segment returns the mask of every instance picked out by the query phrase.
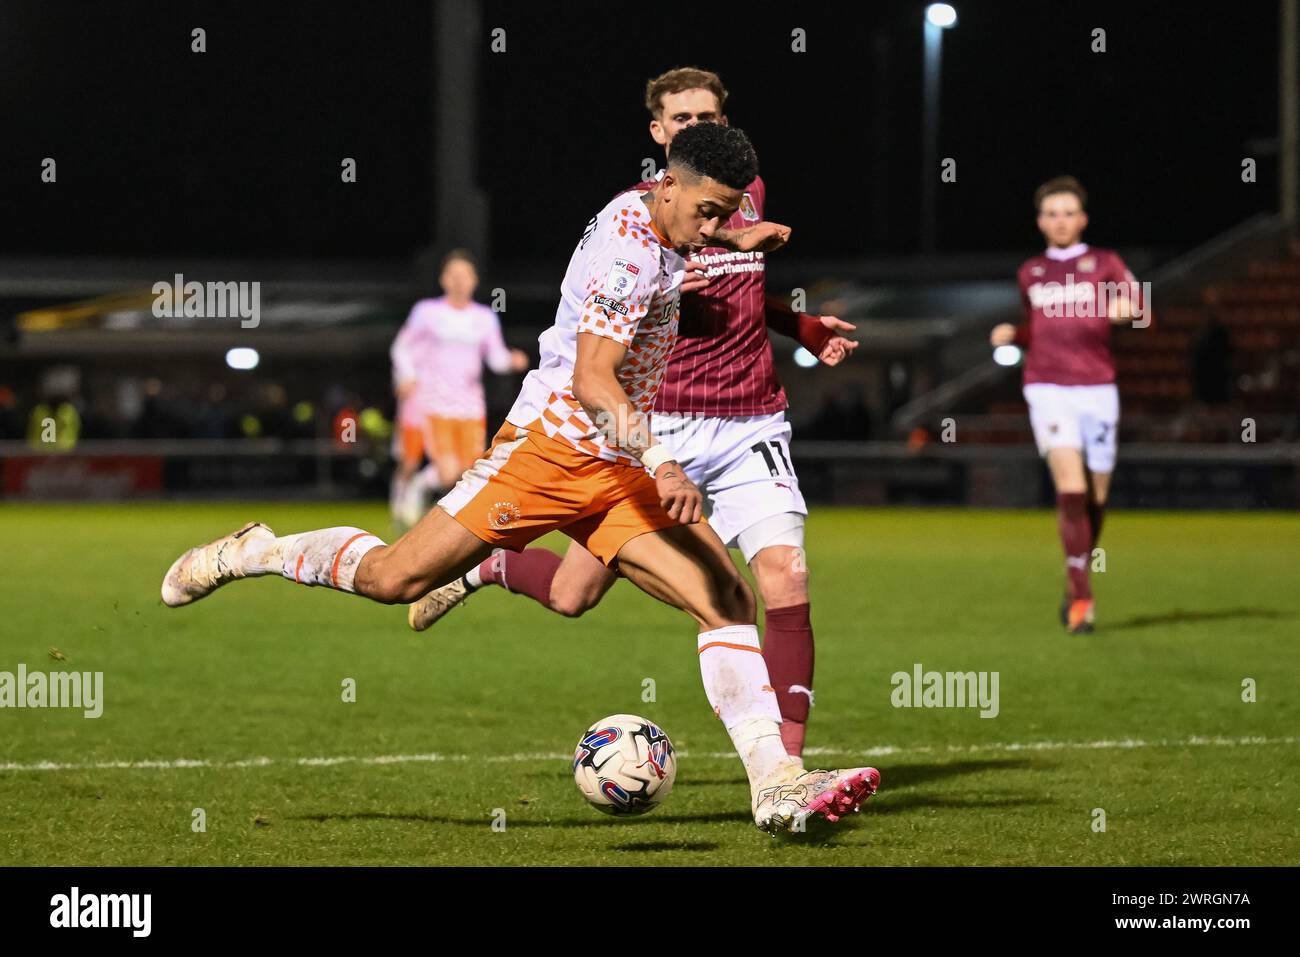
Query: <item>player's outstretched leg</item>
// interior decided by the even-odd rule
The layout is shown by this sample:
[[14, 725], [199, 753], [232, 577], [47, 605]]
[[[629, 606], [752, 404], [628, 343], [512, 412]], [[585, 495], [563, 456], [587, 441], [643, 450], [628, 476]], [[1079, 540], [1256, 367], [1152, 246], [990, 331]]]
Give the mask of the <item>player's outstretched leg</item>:
[[242, 578], [277, 574], [291, 581], [310, 586], [319, 585], [354, 593], [385, 604], [414, 601], [432, 586], [440, 585], [480, 561], [491, 549], [442, 510], [436, 507], [393, 545], [385, 545], [377, 536], [356, 527], [336, 527], [279, 537], [261, 523], [250, 523], [236, 532], [183, 553], [168, 570], [161, 587], [163, 602], [172, 608], [198, 601], [223, 585]]
[[244, 551], [255, 542], [259, 548], [276, 539], [273, 531], [263, 524], [254, 522], [247, 524], [235, 532], [217, 539], [207, 544], [188, 549], [170, 567], [164, 578], [161, 589], [162, 600], [168, 607], [177, 607], [197, 601], [223, 585], [250, 574], [244, 564]]
[[780, 735], [781, 716], [759, 644], [753, 597], [712, 529], [703, 524], [672, 527], [639, 535], [622, 546], [617, 555], [621, 572], [646, 593], [693, 615], [699, 624], [698, 648], [701, 673], [707, 697], [730, 736], [746, 770], [751, 786], [751, 808], [756, 826], [771, 831], [791, 828], [811, 814], [833, 821], [854, 810], [876, 791], [881, 776], [873, 767], [835, 771], [809, 771], [787, 753]]
[[408, 623], [416, 632], [427, 629], [480, 588], [494, 585], [516, 594], [526, 595], [549, 609], [567, 617], [577, 617], [596, 605], [612, 585], [617, 577], [586, 549], [574, 542], [562, 558], [544, 547], [531, 547], [519, 552], [497, 549], [490, 557], [455, 580], [433, 591], [412, 605], [408, 613]]

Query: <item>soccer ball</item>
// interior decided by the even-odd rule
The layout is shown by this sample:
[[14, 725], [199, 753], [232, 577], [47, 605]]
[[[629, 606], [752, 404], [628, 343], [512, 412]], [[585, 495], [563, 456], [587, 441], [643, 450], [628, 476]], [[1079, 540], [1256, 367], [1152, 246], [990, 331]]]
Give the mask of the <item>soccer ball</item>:
[[655, 724], [638, 715], [617, 714], [599, 720], [587, 730], [576, 748], [573, 767], [575, 783], [586, 799], [598, 810], [613, 815], [638, 815], [653, 809], [665, 799], [671, 791], [676, 776], [676, 761], [673, 747], [666, 734]]

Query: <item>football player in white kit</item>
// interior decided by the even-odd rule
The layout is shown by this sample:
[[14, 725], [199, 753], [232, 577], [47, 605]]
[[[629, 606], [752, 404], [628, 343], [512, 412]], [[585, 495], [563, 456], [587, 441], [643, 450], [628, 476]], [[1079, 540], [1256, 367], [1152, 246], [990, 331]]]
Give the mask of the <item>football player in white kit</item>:
[[[699, 670], [709, 704], [723, 725], [747, 773], [754, 824], [769, 831], [799, 829], [810, 814], [837, 822], [876, 792], [881, 776], [873, 767], [810, 771], [783, 746], [779, 705], [760, 647], [753, 597], [715, 532], [701, 520], [703, 497], [674, 458], [642, 425], [654, 402], [678, 329], [678, 306], [686, 254], [717, 242], [717, 232], [740, 206], [744, 188], [757, 174], [758, 158], [742, 131], [706, 123], [682, 133], [663, 179], [652, 190], [621, 192], [595, 216], [574, 250], [561, 289], [555, 322], [541, 337], [541, 362], [526, 378], [515, 404], [489, 448], [415, 528], [390, 546], [362, 527], [340, 526], [281, 536], [258, 522], [181, 554], [165, 575], [160, 593], [168, 607], [184, 607], [243, 577], [279, 576], [299, 585], [327, 587], [385, 603], [408, 603], [488, 560], [494, 548], [519, 550], [551, 531], [563, 531], [603, 566], [618, 571], [647, 593], [696, 619]], [[734, 249], [777, 249], [789, 231], [770, 223], [747, 231]]]
[[[451, 486], [486, 446], [486, 409], [482, 379], [484, 364], [498, 375], [528, 370], [527, 353], [506, 347], [497, 313], [472, 299], [479, 280], [473, 255], [466, 249], [454, 249], [444, 257], [439, 280], [444, 296], [417, 301], [390, 349], [395, 391], [398, 397], [399, 463], [393, 477], [390, 508], [395, 525], [410, 528], [424, 515], [426, 492]], [[429, 464], [423, 472], [417, 471], [427, 455]]]
[[[804, 542], [805, 504], [789, 452], [791, 429], [785, 417], [786, 398], [776, 374], [768, 327], [796, 339], [826, 365], [836, 365], [858, 345], [842, 335], [855, 327], [834, 317], [797, 314], [766, 296], [764, 253], [738, 251], [719, 244], [692, 253], [683, 285], [680, 331], [650, 421], [655, 437], [674, 452], [689, 477], [706, 494], [710, 523], [724, 543], [739, 550], [754, 574], [764, 606], [763, 651], [782, 712], [782, 736], [790, 755], [801, 755], [813, 692], [813, 643]], [[579, 546], [572, 545], [563, 560], [545, 548], [531, 548], [521, 554], [499, 553], [464, 577], [432, 593], [412, 609], [411, 625], [422, 631], [471, 593], [488, 584], [531, 597], [558, 613], [576, 616], [596, 605], [617, 577]], [[681, 67], [648, 81], [646, 95], [651, 137], [668, 152], [677, 133], [699, 123], [727, 124], [723, 109], [727, 93], [716, 73]], [[762, 221], [766, 195], [765, 182], [758, 176], [745, 188], [739, 208], [726, 225], [737, 236]], [[649, 179], [637, 188], [650, 189], [658, 181]]]

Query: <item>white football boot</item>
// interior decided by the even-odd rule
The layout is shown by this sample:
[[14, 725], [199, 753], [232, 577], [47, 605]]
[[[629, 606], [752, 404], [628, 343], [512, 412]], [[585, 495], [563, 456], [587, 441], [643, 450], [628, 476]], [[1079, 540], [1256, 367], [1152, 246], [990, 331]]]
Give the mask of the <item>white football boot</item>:
[[408, 607], [408, 625], [417, 632], [427, 629], [453, 608], [463, 603], [469, 594], [462, 575], [447, 584], [433, 590], [423, 598]]
[[249, 540], [275, 538], [274, 532], [263, 524], [254, 522], [246, 525], [239, 530], [207, 544], [189, 549], [176, 560], [166, 574], [161, 587], [162, 600], [168, 607], [177, 607], [197, 601], [228, 582], [246, 576], [241, 559], [243, 547]]
[[783, 830], [803, 830], [803, 824], [810, 816], [819, 815], [831, 822], [837, 822], [846, 813], [857, 812], [864, 801], [875, 794], [880, 781], [878, 769], [868, 767], [843, 770], [806, 770], [791, 762], [754, 790], [753, 799], [753, 813], [756, 826], [771, 833]]

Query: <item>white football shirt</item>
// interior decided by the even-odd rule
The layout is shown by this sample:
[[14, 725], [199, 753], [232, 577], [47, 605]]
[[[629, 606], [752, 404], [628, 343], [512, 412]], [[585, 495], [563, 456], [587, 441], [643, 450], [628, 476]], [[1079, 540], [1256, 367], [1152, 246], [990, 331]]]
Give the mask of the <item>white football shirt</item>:
[[649, 417], [677, 331], [680, 290], [685, 261], [681, 255], [661, 242], [650, 224], [650, 213], [639, 192], [631, 191], [618, 195], [590, 221], [571, 258], [561, 288], [555, 323], [540, 336], [540, 367], [529, 373], [507, 420], [514, 425], [540, 431], [601, 459], [639, 464], [632, 455], [611, 447], [571, 392], [578, 334], [586, 332], [615, 340], [628, 348], [617, 375], [636, 410]]

